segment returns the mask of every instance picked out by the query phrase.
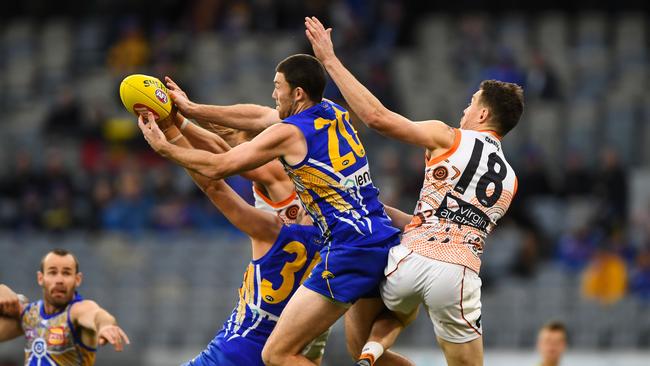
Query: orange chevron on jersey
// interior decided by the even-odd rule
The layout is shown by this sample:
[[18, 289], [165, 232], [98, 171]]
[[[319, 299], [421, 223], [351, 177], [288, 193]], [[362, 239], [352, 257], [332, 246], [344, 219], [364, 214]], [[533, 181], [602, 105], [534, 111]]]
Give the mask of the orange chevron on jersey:
[[300, 217], [304, 214], [304, 210], [296, 192], [294, 191], [284, 200], [276, 202], [267, 197], [261, 190], [254, 186], [253, 187], [253, 193], [255, 201], [255, 207], [265, 211], [277, 214], [285, 224], [295, 224]]
[[447, 152], [426, 162], [424, 183], [420, 195], [411, 223], [406, 227], [401, 243], [421, 255], [434, 259], [465, 266], [478, 273], [481, 265], [480, 257], [483, 251], [485, 239], [508, 209], [517, 187], [517, 179], [514, 171], [505, 159], [499, 139], [487, 131], [476, 131], [456, 129], [454, 143]]

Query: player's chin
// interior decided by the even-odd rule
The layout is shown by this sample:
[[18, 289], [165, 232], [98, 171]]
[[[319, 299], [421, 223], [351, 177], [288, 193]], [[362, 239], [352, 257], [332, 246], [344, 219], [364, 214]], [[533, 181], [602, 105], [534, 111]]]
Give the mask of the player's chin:
[[62, 296], [52, 296], [51, 301], [50, 301], [52, 305], [58, 308], [63, 307], [69, 303], [72, 299], [68, 297]]

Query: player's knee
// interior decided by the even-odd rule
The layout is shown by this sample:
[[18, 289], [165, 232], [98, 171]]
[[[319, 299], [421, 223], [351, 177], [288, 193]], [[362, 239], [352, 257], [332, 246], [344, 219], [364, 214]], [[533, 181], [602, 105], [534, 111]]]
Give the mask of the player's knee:
[[400, 314], [396, 315], [397, 320], [401, 323], [402, 328], [405, 328], [415, 321], [417, 317], [419, 308], [416, 308], [414, 311], [408, 314]]
[[482, 366], [483, 364], [479, 357], [475, 357], [477, 356], [472, 354], [463, 352], [453, 354], [453, 362], [449, 362], [449, 365], [458, 366]]
[[262, 351], [262, 359], [264, 363], [266, 366], [270, 366], [273, 365], [272, 363], [274, 360], [272, 353], [273, 352], [269, 349], [270, 348], [265, 346]]
[[454, 364], [457, 366], [473, 366], [472, 360], [471, 360], [469, 356], [460, 354], [461, 355], [456, 355]]
[[479, 360], [476, 359], [476, 357], [472, 357], [468, 355], [469, 356], [462, 356], [458, 364], [460, 366], [483, 366], [483, 363]]

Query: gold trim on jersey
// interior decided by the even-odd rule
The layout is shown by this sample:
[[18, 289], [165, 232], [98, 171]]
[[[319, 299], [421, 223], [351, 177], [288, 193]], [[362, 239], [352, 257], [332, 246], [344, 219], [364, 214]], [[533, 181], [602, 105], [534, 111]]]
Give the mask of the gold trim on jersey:
[[[309, 184], [308, 188], [317, 195], [340, 212], [347, 212], [353, 208], [351, 204], [344, 200], [342, 196], [337, 192], [335, 188], [341, 188], [340, 183], [325, 173], [312, 166], [304, 166], [294, 170], [304, 184]], [[305, 191], [303, 192], [299, 192], [301, 199], [310, 192]]]
[[242, 286], [239, 291], [239, 297], [240, 299], [237, 310], [237, 315], [236, 320], [237, 324], [241, 324], [246, 316], [246, 307], [247, 305], [254, 295], [255, 283], [255, 268], [253, 264], [249, 264], [245, 273]]

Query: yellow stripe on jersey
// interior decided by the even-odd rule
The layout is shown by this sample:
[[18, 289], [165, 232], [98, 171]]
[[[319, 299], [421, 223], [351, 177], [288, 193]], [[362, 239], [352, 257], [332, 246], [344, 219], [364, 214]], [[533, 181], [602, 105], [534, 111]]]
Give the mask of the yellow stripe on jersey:
[[[314, 167], [308, 166], [303, 166], [293, 171], [300, 177], [303, 184], [322, 199], [340, 212], [346, 212], [353, 209], [352, 205], [343, 199], [343, 197], [332, 187], [337, 187], [344, 189], [338, 182], [323, 172]], [[311, 196], [307, 191], [299, 192], [301, 200], [308, 206], [306, 200], [310, 200]], [[318, 207], [316, 204], [312, 205]]]
[[255, 269], [253, 264], [249, 264], [245, 273], [244, 277], [243, 284], [239, 291], [240, 299], [237, 310], [237, 315], [236, 320], [238, 324], [242, 323], [246, 315], [246, 305], [251, 299], [254, 295], [255, 282]]

